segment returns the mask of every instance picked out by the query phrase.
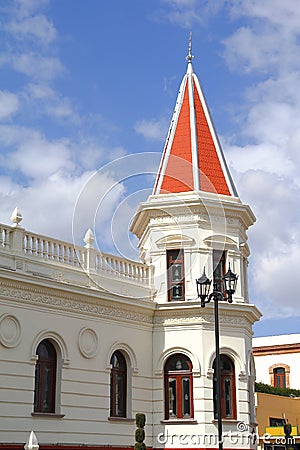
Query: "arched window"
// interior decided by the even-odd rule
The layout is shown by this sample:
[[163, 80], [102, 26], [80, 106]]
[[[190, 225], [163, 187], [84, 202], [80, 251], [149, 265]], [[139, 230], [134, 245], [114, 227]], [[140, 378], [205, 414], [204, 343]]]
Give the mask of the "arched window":
[[35, 380], [34, 403], [34, 412], [47, 413], [55, 413], [56, 380], [56, 376], [57, 356], [55, 348], [49, 340], [44, 340], [38, 345], [36, 353], [38, 357], [35, 369]]
[[290, 387], [290, 368], [291, 367], [286, 364], [282, 363], [276, 363], [269, 367], [270, 380], [270, 384], [275, 387], [279, 387], [288, 388]]
[[112, 366], [110, 378], [110, 417], [126, 417], [127, 378], [127, 368], [125, 359], [122, 353], [118, 350], [113, 353], [110, 362], [111, 366]]
[[187, 356], [180, 354], [176, 354], [168, 358], [166, 363], [164, 372], [165, 376], [165, 419], [180, 418], [193, 418], [193, 403], [192, 394], [193, 390], [192, 381], [192, 363]]
[[[234, 364], [228, 356], [224, 355], [220, 355], [221, 386], [221, 410], [222, 418], [236, 418], [236, 400], [235, 379], [235, 375]], [[214, 375], [213, 389], [214, 403], [214, 417], [217, 418], [217, 381]], [[216, 363], [214, 360], [213, 367], [216, 374]]]
[[286, 377], [285, 368], [283, 367], [278, 367], [274, 368], [274, 386], [277, 387], [286, 388]]

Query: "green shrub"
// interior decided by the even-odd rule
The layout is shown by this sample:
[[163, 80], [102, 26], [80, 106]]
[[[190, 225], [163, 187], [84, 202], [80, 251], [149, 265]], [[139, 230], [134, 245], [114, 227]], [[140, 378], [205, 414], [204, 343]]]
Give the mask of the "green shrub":
[[146, 445], [143, 443], [141, 443], [137, 442], [136, 444], [135, 442], [134, 450], [146, 450]]
[[137, 430], [136, 428], [135, 435], [135, 439], [138, 443], [142, 443], [144, 441], [145, 437], [145, 432], [143, 428], [138, 428]]
[[137, 413], [136, 416], [136, 426], [140, 428], [144, 428], [146, 420], [146, 418], [145, 414], [141, 413]]
[[255, 391], [258, 392], [271, 394], [276, 395], [290, 397], [288, 396], [293, 396], [300, 397], [300, 390], [296, 389], [284, 388], [276, 387], [260, 382], [255, 382]]

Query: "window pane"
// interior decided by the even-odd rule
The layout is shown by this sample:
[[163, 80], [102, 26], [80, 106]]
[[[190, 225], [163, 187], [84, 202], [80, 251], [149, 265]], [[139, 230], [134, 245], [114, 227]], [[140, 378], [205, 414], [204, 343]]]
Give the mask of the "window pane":
[[177, 281], [181, 281], [182, 277], [182, 266], [179, 264], [174, 264], [171, 266], [172, 270], [172, 281], [176, 282]]
[[176, 402], [176, 379], [174, 378], [169, 378], [169, 391], [168, 389], [169, 395], [169, 415], [170, 417], [174, 417], [177, 415]]
[[166, 366], [166, 370], [169, 371], [173, 371], [186, 370], [190, 371], [191, 370], [188, 360], [185, 356], [181, 355], [175, 355], [170, 358], [169, 359]]
[[213, 402], [214, 416], [215, 420], [218, 416], [218, 411], [217, 404], [218, 400], [217, 389], [217, 384], [215, 376], [214, 375], [213, 382]]
[[285, 374], [277, 374], [279, 373], [275, 374], [275, 378], [274, 381], [275, 387], [279, 387], [286, 388], [286, 379]]
[[34, 401], [34, 411], [37, 412], [38, 410], [39, 397], [40, 387], [40, 366], [37, 364], [35, 368], [35, 382]]
[[51, 412], [52, 408], [51, 409], [52, 394], [51, 390], [52, 384], [52, 375], [51, 366], [47, 365], [44, 365], [44, 368], [42, 376], [43, 376], [42, 383], [42, 412]]
[[117, 353], [113, 353], [113, 354], [111, 358], [110, 363], [112, 366], [113, 367], [119, 367], [119, 361], [116, 354]]
[[229, 378], [225, 378], [224, 381], [225, 400], [225, 413], [226, 417], [231, 417], [232, 415], [232, 408], [231, 389], [231, 381]]
[[190, 379], [188, 378], [183, 378], [182, 381], [182, 398], [183, 412], [183, 416], [189, 416], [191, 415], [190, 406]]
[[178, 299], [182, 298], [183, 290], [183, 289], [182, 285], [175, 285], [174, 287], [173, 285], [172, 292], [172, 298], [174, 299]]
[[123, 407], [124, 403], [123, 399], [124, 399], [123, 385], [124, 387], [123, 380], [123, 376], [119, 374], [117, 374], [116, 377], [116, 391], [115, 395], [116, 409], [116, 415], [119, 416], [123, 416], [124, 414], [124, 409]]
[[225, 272], [225, 251], [213, 250], [213, 283], [216, 284], [217, 290], [221, 291], [222, 293], [223, 289], [223, 282], [222, 277], [224, 276]]

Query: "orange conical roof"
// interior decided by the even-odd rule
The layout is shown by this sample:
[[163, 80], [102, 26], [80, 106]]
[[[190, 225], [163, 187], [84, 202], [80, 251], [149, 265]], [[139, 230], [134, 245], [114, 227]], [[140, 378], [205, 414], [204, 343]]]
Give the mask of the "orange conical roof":
[[199, 81], [192, 68], [191, 39], [187, 59], [188, 63], [186, 73], [183, 78], [179, 91], [174, 112], [165, 145], [153, 192], [154, 196], [161, 193], [177, 193], [189, 191], [203, 191], [232, 196], [238, 196], [226, 163]]

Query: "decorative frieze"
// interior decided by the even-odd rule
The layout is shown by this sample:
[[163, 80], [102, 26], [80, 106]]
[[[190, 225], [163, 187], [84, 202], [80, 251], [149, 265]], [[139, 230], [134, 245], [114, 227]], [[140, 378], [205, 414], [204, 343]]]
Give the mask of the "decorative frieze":
[[106, 306], [101, 303], [101, 300], [96, 300], [89, 298], [86, 302], [78, 298], [78, 296], [70, 297], [48, 294], [33, 288], [32, 290], [7, 286], [2, 282], [0, 291], [0, 298], [21, 301], [27, 304], [38, 306], [45, 306], [51, 308], [55, 307], [56, 310], [66, 311], [96, 316], [101, 317], [128, 321], [138, 323], [152, 323], [152, 319], [148, 315], [124, 308], [124, 306], [119, 308]]
[[[214, 326], [215, 319], [213, 314], [205, 314], [205, 311], [202, 315], [198, 314], [195, 314], [195, 309], [192, 311], [176, 311], [172, 310], [156, 312], [154, 322], [155, 324], [172, 325], [199, 324], [197, 323], [208, 324]], [[250, 327], [251, 323], [246, 317], [237, 316], [229, 315], [219, 315], [219, 321], [220, 325], [230, 325], [244, 327]]]

